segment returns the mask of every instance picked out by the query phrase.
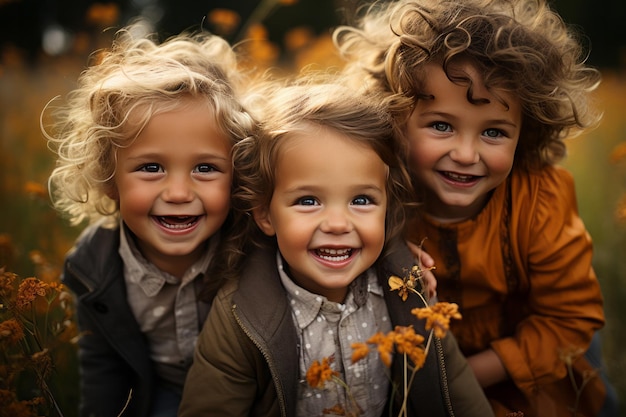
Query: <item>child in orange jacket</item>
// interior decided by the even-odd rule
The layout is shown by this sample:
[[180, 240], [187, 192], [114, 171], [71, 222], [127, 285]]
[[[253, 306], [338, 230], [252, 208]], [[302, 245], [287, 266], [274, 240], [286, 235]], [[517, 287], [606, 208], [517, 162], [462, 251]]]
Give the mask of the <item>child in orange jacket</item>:
[[334, 33], [339, 50], [350, 60], [346, 72], [352, 74], [356, 85], [397, 95], [396, 120], [399, 132], [406, 140], [408, 164], [422, 205], [418, 214], [408, 227], [410, 240], [423, 243], [423, 248], [435, 261], [439, 300], [459, 303], [464, 320], [451, 328], [498, 416], [521, 410], [525, 416], [583, 416], [612, 415], [615, 405], [606, 394], [608, 387], [584, 354], [588, 350], [595, 334], [605, 324], [600, 286], [592, 267], [592, 242], [577, 211], [573, 177], [556, 163], [566, 154], [563, 139], [575, 130], [593, 126], [600, 118], [588, 104], [589, 94], [599, 83], [599, 72], [585, 65], [581, 47], [561, 19], [543, 0], [505, 1], [476, 0], [398, 1], [367, 11], [358, 27], [341, 27]]

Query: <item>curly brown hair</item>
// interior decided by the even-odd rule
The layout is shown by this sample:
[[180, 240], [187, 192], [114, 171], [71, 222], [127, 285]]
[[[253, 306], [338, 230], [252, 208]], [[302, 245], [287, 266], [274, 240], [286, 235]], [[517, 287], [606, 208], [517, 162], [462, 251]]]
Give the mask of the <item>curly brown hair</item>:
[[395, 114], [397, 123], [403, 124], [416, 101], [424, 98], [423, 85], [427, 62], [441, 65], [452, 81], [468, 86], [468, 99], [471, 99], [471, 80], [455, 78], [449, 71], [450, 65], [461, 60], [471, 62], [482, 76], [485, 86], [491, 91], [497, 90], [509, 92], [520, 100], [523, 110], [523, 121], [514, 164], [525, 168], [537, 168], [560, 161], [566, 154], [564, 139], [598, 123], [601, 116], [590, 104], [590, 94], [600, 83], [600, 72], [585, 64], [586, 57], [579, 35], [543, 0], [402, 0], [388, 3], [375, 3], [369, 6], [353, 26], [343, 26], [335, 29], [334, 40], [340, 52], [349, 61], [345, 71], [357, 84], [367, 80], [366, 88], [400, 94], [409, 99]]

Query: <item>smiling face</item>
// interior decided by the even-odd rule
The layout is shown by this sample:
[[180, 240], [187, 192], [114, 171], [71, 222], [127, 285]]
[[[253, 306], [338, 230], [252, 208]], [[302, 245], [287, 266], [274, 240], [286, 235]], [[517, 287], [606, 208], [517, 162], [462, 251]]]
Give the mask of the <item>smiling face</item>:
[[134, 142], [129, 147], [117, 149], [117, 165], [114, 178], [115, 190], [113, 197], [119, 202], [120, 214], [125, 223], [137, 238], [139, 248], [148, 261], [153, 262], [157, 267], [178, 277], [200, 257], [205, 249], [203, 243], [219, 229], [226, 218], [230, 208], [231, 166], [231, 146], [229, 138], [216, 127], [210, 111], [204, 102], [190, 101], [187, 105], [175, 111], [158, 114], [152, 118]]
[[276, 183], [269, 208], [256, 210], [254, 214], [258, 225], [267, 235], [276, 235], [279, 248], [283, 257], [288, 265], [291, 278], [300, 286], [313, 293], [322, 295], [335, 302], [343, 302], [349, 284], [359, 275], [372, 266], [382, 251], [385, 239], [385, 218], [387, 202], [386, 184], [388, 173], [387, 167], [376, 153], [369, 147], [334, 130], [321, 127], [314, 127], [306, 132], [293, 133], [281, 146], [275, 167]]
[[[428, 64], [425, 79], [425, 94], [433, 95], [433, 99], [419, 99], [405, 127], [410, 149], [410, 169], [418, 182], [425, 190], [425, 206], [429, 214], [444, 221], [453, 221], [467, 219], [477, 214], [484, 206], [488, 200], [490, 192], [505, 180], [512, 168], [522, 122], [522, 112], [519, 100], [504, 91], [495, 90], [497, 97], [487, 90], [473, 67], [467, 64], [457, 66], [470, 77], [473, 83], [473, 97], [481, 101], [477, 105], [467, 100], [467, 85], [458, 85], [449, 80], [441, 67], [433, 64]], [[499, 101], [498, 97], [506, 102], [506, 106]]]

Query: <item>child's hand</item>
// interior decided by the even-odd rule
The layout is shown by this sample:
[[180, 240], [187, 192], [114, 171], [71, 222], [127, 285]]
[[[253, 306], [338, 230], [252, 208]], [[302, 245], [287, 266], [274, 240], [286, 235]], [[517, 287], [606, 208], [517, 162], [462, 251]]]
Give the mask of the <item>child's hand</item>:
[[407, 244], [409, 248], [418, 261], [422, 269], [425, 292], [429, 300], [429, 304], [437, 301], [436, 297], [437, 293], [436, 291], [437, 283], [435, 276], [430, 268], [435, 266], [433, 258], [428, 253], [421, 249], [421, 246], [415, 244], [407, 240]]

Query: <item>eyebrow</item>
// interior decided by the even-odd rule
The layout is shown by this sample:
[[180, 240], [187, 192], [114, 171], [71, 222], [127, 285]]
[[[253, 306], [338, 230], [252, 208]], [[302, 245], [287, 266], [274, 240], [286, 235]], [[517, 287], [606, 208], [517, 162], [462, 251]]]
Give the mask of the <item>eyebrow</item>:
[[[458, 119], [458, 117], [446, 112], [440, 111], [428, 111], [424, 112], [420, 112], [419, 115], [424, 116], [435, 116], [454, 119]], [[487, 124], [491, 124], [508, 125], [513, 127], [517, 127], [518, 125], [510, 120], [506, 119], [490, 119], [485, 121]]]
[[[320, 191], [321, 187], [317, 186], [313, 186], [305, 184], [300, 186], [300, 185], [284, 190], [284, 194], [301, 193], [310, 193], [314, 194]], [[371, 184], [358, 184], [353, 187], [351, 187], [356, 194], [364, 192], [377, 192], [382, 193], [386, 192], [386, 188], [381, 188], [375, 185]]]

